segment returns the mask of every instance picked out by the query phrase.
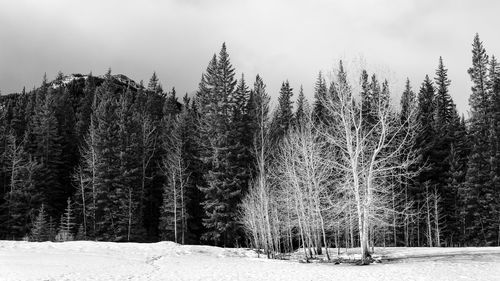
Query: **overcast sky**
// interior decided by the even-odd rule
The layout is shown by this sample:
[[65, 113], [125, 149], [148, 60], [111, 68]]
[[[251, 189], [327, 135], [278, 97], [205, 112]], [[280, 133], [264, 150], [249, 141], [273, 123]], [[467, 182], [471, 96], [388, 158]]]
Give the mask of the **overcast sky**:
[[470, 90], [470, 81], [467, 70], [471, 63], [471, 45], [475, 32], [479, 33], [488, 53], [500, 55], [500, 1], [474, 0], [392, 0], [368, 1], [262, 0], [147, 0], [138, 1], [116, 0], [48, 1], [0, 0], [0, 90], [3, 94], [20, 91], [24, 85], [29, 89], [40, 84], [44, 71], [52, 80], [59, 70], [66, 74], [85, 73], [103, 74], [110, 66], [115, 74], [122, 73], [137, 81], [149, 79], [155, 70], [164, 88], [176, 87], [178, 93], [193, 92], [213, 53], [218, 52], [222, 42], [226, 42], [231, 59], [239, 76], [242, 72], [252, 84], [255, 74], [261, 74], [268, 87], [269, 95], [276, 97], [282, 80], [288, 79], [296, 90], [303, 84], [306, 95], [311, 100], [315, 78], [320, 70], [327, 73], [335, 67], [339, 59], [347, 60], [353, 65], [364, 65], [371, 71], [377, 71], [390, 80], [395, 98], [399, 98], [403, 81], [409, 77], [416, 92], [426, 73], [433, 77], [440, 54], [449, 70], [449, 76], [452, 81], [451, 93], [461, 112], [466, 112]]

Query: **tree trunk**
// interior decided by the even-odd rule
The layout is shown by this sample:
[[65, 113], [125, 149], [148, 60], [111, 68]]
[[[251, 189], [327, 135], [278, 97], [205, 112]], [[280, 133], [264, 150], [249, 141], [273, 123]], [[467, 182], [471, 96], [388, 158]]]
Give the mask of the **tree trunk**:
[[436, 246], [439, 247], [440, 247], [441, 243], [440, 239], [440, 235], [439, 218], [440, 217], [438, 204], [439, 198], [437, 193], [437, 189], [435, 187], [434, 192], [434, 197], [433, 195], [434, 203], [434, 208], [435, 226]]
[[429, 199], [430, 195], [428, 191], [428, 184], [424, 184], [426, 185], [426, 202], [427, 220], [427, 235], [428, 245], [429, 247], [433, 247], [432, 238], [432, 230], [431, 221], [430, 206], [429, 202], [430, 198]]

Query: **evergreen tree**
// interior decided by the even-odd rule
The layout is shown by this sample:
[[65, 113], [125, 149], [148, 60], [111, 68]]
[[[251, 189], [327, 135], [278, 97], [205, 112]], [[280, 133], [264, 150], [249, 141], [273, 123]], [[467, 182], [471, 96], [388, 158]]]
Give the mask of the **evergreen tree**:
[[439, 61], [438, 69], [436, 71], [436, 76], [435, 80], [436, 86], [436, 94], [435, 98], [436, 116], [435, 121], [439, 129], [445, 129], [452, 122], [455, 117], [454, 113], [455, 106], [449, 93], [448, 88], [451, 82], [448, 78], [447, 74], [448, 70], [444, 66], [442, 58], [440, 56]]
[[411, 88], [410, 81], [407, 77], [407, 79], [405, 85], [405, 89], [402, 95], [401, 100], [401, 112], [400, 114], [401, 118], [400, 118], [402, 123], [406, 122], [411, 115], [414, 111], [416, 106], [415, 94]]
[[238, 175], [239, 168], [234, 157], [238, 149], [234, 144], [231, 133], [234, 117], [233, 113], [238, 109], [235, 97], [235, 87], [237, 82], [234, 78], [234, 69], [231, 65], [225, 44], [223, 44], [217, 61], [215, 55], [202, 79], [197, 96], [200, 107], [201, 124], [200, 129], [202, 144], [202, 158], [207, 172], [205, 175], [206, 185], [200, 188], [206, 197], [203, 203], [206, 217], [203, 221], [204, 226], [207, 230], [203, 238], [216, 244], [229, 245], [236, 243], [238, 236], [238, 226], [236, 218], [238, 205], [244, 188], [243, 183]]
[[489, 245], [500, 245], [500, 219], [495, 220], [494, 217], [500, 218], [500, 65], [494, 56], [491, 57], [488, 72], [488, 83], [490, 105], [488, 110], [490, 123], [489, 142], [490, 158], [489, 162], [490, 166], [490, 183], [488, 184], [492, 190], [491, 194], [497, 198], [489, 198], [491, 201], [491, 205], [489, 209], [490, 216], [489, 221], [491, 229], [488, 234]]
[[[317, 122], [323, 122], [326, 114], [325, 111], [324, 104], [325, 100], [326, 102], [328, 89], [327, 88], [326, 82], [321, 72], [319, 72], [316, 82], [315, 86], [313, 112], [314, 120]], [[298, 103], [300, 100], [300, 91], [299, 94]], [[298, 109], [300, 107], [297, 107], [297, 112], [299, 112]], [[301, 88], [301, 93], [302, 91], [302, 86]]]
[[62, 166], [62, 148], [61, 143], [62, 139], [58, 131], [59, 127], [59, 122], [55, 115], [56, 99], [56, 92], [50, 90], [45, 94], [44, 92], [45, 99], [36, 104], [35, 113], [33, 117], [33, 142], [28, 144], [29, 149], [28, 152], [35, 157], [36, 161], [41, 164], [36, 177], [36, 181], [37, 189], [42, 190], [44, 198], [47, 203], [46, 210], [49, 214], [57, 214], [64, 209], [64, 201], [62, 198], [66, 196], [66, 192], [61, 185], [61, 179], [60, 175]]
[[49, 241], [54, 242], [56, 238], [57, 232], [57, 227], [56, 223], [53, 218], [54, 217], [49, 216], [49, 219], [47, 225], [47, 241]]
[[119, 103], [111, 83], [112, 79], [110, 71], [106, 75], [106, 81], [96, 91], [96, 95], [97, 105], [94, 113], [95, 123], [95, 150], [97, 160], [95, 164], [95, 177], [94, 181], [95, 187], [96, 206], [95, 207], [96, 233], [94, 234], [98, 240], [116, 240], [122, 237], [124, 229], [119, 229], [115, 222], [119, 221], [118, 214], [120, 206], [117, 191], [121, 171], [120, 154], [121, 143], [120, 136], [120, 128], [117, 121], [119, 119], [118, 114]]
[[361, 86], [361, 100], [363, 120], [366, 120], [368, 124], [369, 123], [373, 122], [373, 115], [374, 113], [372, 108], [374, 104], [374, 99], [373, 94], [371, 90], [370, 84], [368, 80], [369, 76], [366, 70], [363, 70], [361, 74], [360, 82]]
[[471, 146], [464, 190], [466, 194], [465, 203], [465, 219], [467, 240], [474, 245], [486, 245], [492, 243], [491, 238], [496, 229], [494, 231], [490, 213], [495, 197], [492, 187], [489, 185], [490, 181], [489, 144], [488, 146], [489, 128], [489, 121], [488, 111], [489, 105], [487, 69], [488, 57], [478, 34], [476, 34], [472, 47], [472, 66], [468, 71], [473, 84], [472, 89], [472, 93], [469, 100], [470, 110], [470, 132]]
[[12, 133], [7, 136], [7, 148], [5, 152], [5, 159], [9, 164], [9, 189], [4, 196], [4, 202], [1, 207], [1, 211], [5, 212], [5, 216], [2, 220], [5, 227], [4, 231], [6, 236], [12, 238], [20, 238], [25, 236], [30, 230], [36, 209], [41, 204], [41, 193], [35, 187], [34, 176], [39, 166], [25, 153], [22, 144], [16, 142], [15, 136]]
[[85, 81], [85, 85], [83, 91], [83, 97], [79, 101], [76, 111], [76, 116], [75, 133], [78, 139], [80, 144], [83, 140], [88, 131], [90, 124], [90, 117], [92, 110], [92, 103], [94, 98], [94, 94], [96, 87], [96, 79], [92, 75], [92, 73], [90, 73]]
[[454, 131], [457, 127], [459, 119], [456, 109], [448, 89], [450, 82], [447, 75], [447, 70], [444, 66], [442, 58], [440, 57], [435, 79], [436, 90], [434, 100], [435, 112], [433, 128], [435, 132], [432, 157], [435, 161], [433, 164], [435, 177], [434, 180], [440, 199], [440, 203], [445, 207], [442, 212], [443, 217], [440, 221], [442, 222], [444, 227], [440, 233], [444, 241], [448, 244], [453, 240], [453, 235], [458, 232], [456, 214], [458, 186], [453, 186], [447, 183], [447, 177], [452, 173], [457, 173], [451, 170], [450, 164], [455, 164], [451, 158], [456, 156], [450, 155], [454, 139]]
[[38, 214], [34, 222], [33, 226], [31, 230], [30, 241], [40, 242], [43, 241], [47, 241], [48, 239], [48, 228], [47, 215], [45, 210], [45, 206], [46, 205], [42, 204], [38, 212]]
[[198, 187], [204, 185], [203, 170], [203, 163], [200, 159], [200, 154], [199, 137], [200, 135], [197, 129], [197, 125], [199, 118], [199, 113], [197, 109], [195, 101], [190, 99], [186, 94], [183, 99], [184, 108], [181, 117], [182, 131], [184, 134], [183, 138], [185, 139], [184, 148], [184, 159], [187, 165], [187, 171], [190, 179], [187, 183], [186, 190], [186, 195], [188, 199], [187, 206], [187, 235], [186, 240], [190, 243], [199, 243], [201, 237], [204, 232], [204, 227], [202, 221], [204, 215], [204, 211], [201, 204], [204, 197], [202, 192]]
[[85, 235], [85, 232], [83, 224], [80, 224], [78, 228], [78, 230], [74, 240], [78, 241], [82, 241], [87, 239]]
[[[427, 74], [421, 86], [417, 99], [418, 101], [416, 118], [420, 128], [415, 137], [415, 148], [418, 155], [418, 161], [415, 165], [415, 170], [420, 172], [412, 185], [408, 188], [409, 198], [416, 202], [416, 206], [417, 210], [426, 204], [425, 200], [427, 195], [424, 188], [426, 186], [433, 189], [434, 185], [433, 181], [436, 177], [434, 173], [434, 165], [436, 161], [433, 157], [433, 150], [435, 138], [434, 123], [434, 85]], [[425, 226], [419, 225], [419, 221], [416, 224], [416, 231], [420, 230], [421, 234]]]
[[75, 226], [73, 209], [71, 200], [68, 196], [67, 202], [67, 206], [65, 211], [63, 215], [61, 215], [61, 218], [59, 227], [59, 231], [56, 237], [57, 242], [58, 241], [71, 241], [74, 239], [73, 230], [74, 226]]
[[145, 90], [141, 87], [137, 90], [134, 111], [136, 121], [139, 125], [140, 129], [140, 138], [139, 145], [141, 168], [140, 182], [141, 188], [140, 201], [139, 205], [140, 211], [140, 216], [147, 233], [148, 240], [156, 240], [158, 236], [159, 212], [161, 203], [162, 187], [164, 180], [163, 174], [160, 168], [164, 152], [161, 147], [161, 139], [164, 129], [161, 125], [164, 114], [170, 114], [163, 110], [172, 103], [172, 108], [177, 109], [178, 105], [175, 95], [175, 88], [169, 96], [163, 93], [162, 87], [158, 84], [155, 72], [148, 83], [152, 86]]
[[253, 168], [255, 162], [252, 156], [252, 141], [253, 133], [251, 123], [251, 118], [248, 106], [250, 99], [250, 92], [243, 75], [242, 76], [238, 83], [232, 98], [233, 102], [232, 104], [231, 123], [232, 130], [229, 136], [230, 140], [229, 147], [230, 151], [229, 160], [231, 163], [232, 171], [229, 172], [233, 175], [234, 184], [238, 186], [242, 194], [246, 193], [250, 179], [250, 172]]
[[292, 89], [290, 86], [288, 81], [282, 82], [282, 84], [278, 98], [278, 106], [274, 114], [271, 127], [272, 136], [271, 137], [273, 145], [277, 145], [281, 140], [283, 136], [288, 133], [288, 131], [291, 127], [294, 122], [294, 118], [292, 109], [293, 103], [291, 99], [293, 95]]
[[[294, 117], [295, 122], [295, 126], [300, 127], [300, 125], [304, 123], [309, 113], [309, 109], [308, 108], [309, 106], [303, 92], [303, 88], [301, 85], [299, 92], [299, 94], [297, 98], [297, 106]], [[324, 94], [326, 97], [326, 84]]]
[[142, 140], [141, 131], [141, 126], [134, 117], [133, 106], [134, 95], [129, 89], [119, 96], [117, 112], [118, 133], [120, 141], [119, 150], [119, 169], [120, 175], [117, 179], [117, 184], [113, 194], [113, 199], [119, 214], [116, 222], [117, 240], [135, 241], [144, 235], [144, 230], [142, 226], [140, 207], [142, 192], [141, 175], [142, 161], [140, 145]]
[[253, 134], [252, 138], [254, 147], [262, 147], [263, 138], [266, 133], [263, 135], [260, 128], [267, 128], [269, 121], [269, 108], [270, 98], [266, 91], [266, 86], [261, 77], [258, 74], [254, 83], [253, 92], [252, 90], [249, 105], [250, 106], [249, 111], [250, 116], [251, 130]]

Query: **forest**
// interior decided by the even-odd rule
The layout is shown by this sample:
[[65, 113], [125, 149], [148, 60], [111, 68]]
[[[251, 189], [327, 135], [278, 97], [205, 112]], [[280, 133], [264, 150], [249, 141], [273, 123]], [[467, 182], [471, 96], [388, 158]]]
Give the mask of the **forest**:
[[[175, 89], [165, 90], [154, 72], [148, 83], [136, 83], [124, 75], [108, 72], [101, 76], [59, 73], [52, 82], [44, 75], [41, 85], [35, 89], [0, 96], [0, 239], [38, 241], [90, 240], [95, 241], [139, 242], [172, 241], [183, 244], [207, 244], [226, 247], [248, 247], [259, 249], [270, 258], [280, 258], [300, 248], [307, 260], [332, 248], [361, 248], [363, 259], [368, 259], [373, 246], [443, 247], [462, 246], [500, 246], [500, 65], [493, 55], [489, 56], [477, 33], [472, 42], [472, 60], [468, 73], [472, 82], [468, 114], [459, 114], [453, 101], [445, 61], [438, 57], [435, 72], [415, 87], [409, 79], [399, 101], [392, 99], [389, 81], [365, 70], [347, 69], [340, 60], [329, 80], [322, 71], [317, 75], [313, 101], [307, 101], [303, 89], [292, 89], [288, 81], [282, 82], [275, 109], [271, 106], [264, 78], [258, 75], [250, 80], [236, 74], [225, 45], [211, 58], [194, 95], [178, 96]], [[347, 74], [359, 72], [359, 78], [350, 82]]]

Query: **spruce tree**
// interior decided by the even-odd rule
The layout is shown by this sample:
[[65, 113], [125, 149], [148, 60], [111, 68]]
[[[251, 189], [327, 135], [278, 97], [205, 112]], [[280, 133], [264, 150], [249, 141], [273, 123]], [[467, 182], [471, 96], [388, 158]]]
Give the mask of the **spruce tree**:
[[[299, 94], [297, 98], [297, 104], [294, 117], [296, 127], [300, 127], [305, 122], [308, 112], [308, 105], [304, 95], [303, 88], [301, 85], [299, 92]], [[324, 90], [324, 94], [326, 97], [326, 84]]]
[[471, 150], [467, 170], [465, 188], [466, 197], [464, 202], [466, 215], [465, 218], [467, 240], [473, 245], [486, 245], [490, 243], [489, 239], [493, 230], [490, 218], [491, 205], [494, 201], [495, 196], [492, 188], [489, 184], [490, 180], [489, 145], [488, 146], [489, 128], [489, 121], [488, 111], [489, 105], [487, 68], [488, 60], [488, 56], [477, 33], [472, 44], [472, 66], [468, 71], [473, 84], [472, 89], [472, 93], [469, 100], [470, 110], [470, 132]]
[[50, 89], [47, 93], [43, 93], [44, 99], [40, 99], [36, 106], [33, 118], [33, 141], [28, 144], [31, 149], [28, 150], [28, 153], [32, 154], [41, 165], [37, 174], [36, 184], [38, 189], [42, 190], [46, 203], [47, 213], [56, 215], [64, 209], [64, 199], [61, 199], [67, 195], [61, 183], [61, 179], [60, 175], [62, 166], [62, 138], [58, 131], [59, 127], [59, 121], [56, 117], [56, 97], [57, 93]]
[[17, 143], [14, 135], [11, 133], [6, 136], [7, 147], [5, 152], [4, 159], [7, 164], [9, 174], [8, 179], [8, 190], [4, 196], [4, 202], [0, 207], [5, 214], [2, 219], [6, 236], [13, 239], [24, 237], [29, 231], [31, 227], [33, 217], [37, 207], [41, 204], [42, 194], [35, 187], [35, 174], [39, 166], [30, 156], [25, 153], [22, 143]]
[[262, 78], [257, 74], [254, 84], [249, 104], [250, 108], [249, 107], [250, 120], [253, 134], [252, 138], [253, 142], [253, 147], [261, 147], [263, 144], [265, 136], [267, 139], [267, 132], [262, 132], [261, 129], [267, 127], [269, 122], [269, 117], [270, 107], [269, 109], [270, 98], [266, 90], [266, 86]]
[[[414, 183], [409, 186], [408, 191], [410, 200], [416, 202], [417, 211], [420, 207], [425, 205], [425, 199], [427, 194], [425, 193], [424, 186], [434, 187], [433, 180], [435, 179], [434, 168], [433, 166], [435, 162], [433, 156], [433, 150], [435, 138], [434, 123], [434, 90], [433, 83], [427, 74], [420, 88], [417, 99], [417, 110], [416, 119], [418, 124], [420, 124], [420, 128], [415, 137], [415, 149], [418, 156], [418, 161], [415, 165], [414, 170], [419, 172], [419, 173], [414, 180]], [[417, 220], [416, 231], [423, 233], [424, 225], [419, 225]]]
[[[316, 82], [314, 90], [314, 97], [313, 114], [315, 122], [323, 122], [326, 115], [324, 104], [326, 102], [327, 98], [327, 93], [328, 91], [326, 82], [322, 74], [322, 72], [319, 72]], [[299, 103], [300, 97], [300, 91], [298, 101]], [[302, 86], [301, 89], [302, 91]]]
[[373, 97], [369, 81], [368, 80], [369, 76], [366, 70], [363, 70], [360, 77], [361, 91], [360, 96], [361, 94], [361, 103], [363, 119], [364, 120], [368, 121], [366, 122], [368, 123], [372, 122], [373, 118], [373, 112], [372, 108], [374, 103], [373, 101]]
[[492, 190], [491, 194], [497, 197], [489, 199], [492, 201], [489, 210], [490, 216], [488, 219], [491, 229], [488, 234], [489, 245], [500, 245], [500, 219], [495, 219], [495, 218], [500, 218], [500, 65], [494, 56], [492, 56], [489, 66], [488, 75], [489, 102], [490, 106], [488, 110], [490, 126], [489, 136], [490, 164], [490, 181], [489, 185]]
[[48, 239], [48, 228], [47, 215], [45, 209], [45, 205], [42, 203], [41, 207], [40, 207], [32, 228], [31, 230], [30, 241], [40, 242], [43, 241], [47, 241]]
[[96, 99], [98, 102], [94, 113], [95, 123], [95, 140], [96, 154], [95, 173], [95, 198], [96, 204], [95, 209], [96, 231], [95, 235], [97, 240], [115, 240], [122, 238], [123, 228], [118, 229], [115, 224], [118, 220], [118, 213], [121, 207], [119, 204], [120, 201], [118, 196], [123, 194], [123, 192], [117, 193], [121, 169], [120, 154], [121, 143], [120, 138], [120, 128], [118, 124], [118, 99], [114, 93], [114, 89], [111, 82], [112, 77], [110, 71], [106, 75], [106, 81], [96, 91]]
[[412, 89], [411, 87], [410, 80], [407, 78], [405, 85], [405, 89], [402, 95], [400, 105], [401, 103], [401, 108], [400, 119], [402, 123], [408, 122], [407, 121], [409, 117], [410, 119], [411, 114], [413, 114], [416, 106], [416, 99], [415, 94]]
[[[436, 134], [432, 153], [435, 160], [433, 165], [436, 176], [434, 180], [443, 206], [443, 217], [441, 220], [444, 226], [441, 232], [443, 240], [448, 244], [452, 242], [454, 234], [458, 232], [457, 225], [457, 203], [457, 194], [459, 186], [454, 186], [447, 184], [446, 180], [449, 176], [458, 171], [451, 171], [450, 164], [456, 164], [452, 158], [457, 156], [451, 154], [451, 150], [454, 140], [454, 130], [458, 129], [459, 117], [454, 103], [449, 93], [449, 86], [451, 82], [448, 78], [446, 69], [443, 63], [442, 57], [440, 57], [435, 79], [435, 87], [436, 91], [434, 100], [435, 112], [433, 128]], [[452, 169], [457, 169], [457, 166]]]
[[245, 187], [239, 176], [240, 167], [235, 161], [234, 155], [239, 153], [231, 134], [234, 117], [233, 113], [238, 109], [235, 97], [235, 87], [237, 82], [234, 76], [234, 69], [230, 62], [225, 44], [223, 44], [218, 59], [214, 58], [209, 65], [206, 72], [203, 76], [197, 95], [200, 111], [201, 120], [199, 129], [201, 134], [202, 158], [206, 169], [205, 178], [206, 184], [200, 188], [206, 197], [203, 203], [206, 217], [203, 222], [207, 231], [202, 238], [215, 244], [224, 245], [233, 245], [238, 240], [237, 207], [241, 198], [242, 192]]
[[141, 135], [142, 130], [140, 125], [134, 117], [133, 108], [134, 95], [129, 88], [118, 98], [117, 118], [116, 122], [118, 126], [118, 136], [120, 141], [118, 149], [119, 165], [119, 176], [116, 180], [116, 185], [114, 191], [109, 195], [114, 195], [111, 199], [117, 210], [117, 214], [118, 218], [115, 222], [116, 239], [123, 241], [135, 241], [144, 235], [144, 230], [142, 226], [140, 207], [142, 193], [141, 186], [141, 175], [142, 159], [140, 151], [142, 138]]
[[448, 87], [449, 87], [451, 82], [448, 78], [447, 74], [448, 70], [444, 67], [442, 57], [440, 57], [438, 67], [436, 71], [435, 83], [436, 87], [435, 105], [436, 109], [436, 119], [435, 121], [438, 127], [442, 126], [441, 128], [446, 130], [448, 125], [452, 122], [455, 117], [454, 114], [455, 106], [449, 93]]
[[293, 106], [292, 95], [293, 97], [293, 90], [290, 86], [289, 82], [285, 80], [282, 84], [278, 98], [278, 106], [274, 113], [271, 130], [271, 142], [275, 147], [288, 132], [294, 122], [294, 115], [292, 110]]
[[68, 196], [67, 202], [67, 206], [63, 215], [61, 215], [61, 218], [59, 226], [59, 231], [56, 237], [57, 242], [58, 241], [71, 241], [75, 238], [74, 237], [73, 231], [75, 226], [74, 217], [74, 213], [71, 200]]

